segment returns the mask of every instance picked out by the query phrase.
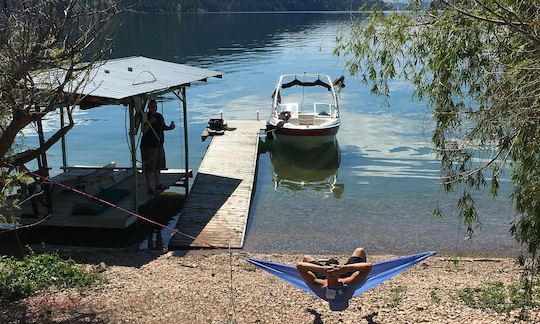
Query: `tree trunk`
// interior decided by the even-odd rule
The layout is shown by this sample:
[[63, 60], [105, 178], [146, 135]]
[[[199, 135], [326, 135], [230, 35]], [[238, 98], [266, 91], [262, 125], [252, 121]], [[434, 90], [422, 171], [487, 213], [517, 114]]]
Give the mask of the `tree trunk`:
[[24, 114], [21, 110], [15, 109], [13, 114], [13, 118], [10, 124], [5, 128], [0, 137], [0, 158], [4, 158], [9, 151], [17, 136], [20, 131], [29, 124], [31, 120], [29, 115]]
[[40, 155], [45, 154], [46, 151], [56, 143], [73, 127], [74, 123], [70, 116], [70, 121], [68, 125], [60, 129], [37, 149], [29, 150], [15, 155], [11, 158], [13, 159], [11, 163], [16, 166], [22, 165], [36, 158]]

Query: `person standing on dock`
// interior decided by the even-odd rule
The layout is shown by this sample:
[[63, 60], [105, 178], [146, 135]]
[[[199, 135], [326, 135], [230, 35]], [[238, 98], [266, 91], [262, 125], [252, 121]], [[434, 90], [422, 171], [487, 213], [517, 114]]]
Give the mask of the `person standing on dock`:
[[[160, 180], [160, 170], [165, 169], [166, 165], [164, 146], [164, 132], [176, 128], [173, 120], [168, 127], [165, 123], [164, 118], [161, 114], [157, 112], [157, 101], [153, 99], [149, 101], [147, 114], [142, 126], [141, 152], [143, 171], [148, 193], [154, 193], [156, 189], [157, 191], [165, 189]], [[152, 187], [152, 179], [153, 177], [155, 188]]]

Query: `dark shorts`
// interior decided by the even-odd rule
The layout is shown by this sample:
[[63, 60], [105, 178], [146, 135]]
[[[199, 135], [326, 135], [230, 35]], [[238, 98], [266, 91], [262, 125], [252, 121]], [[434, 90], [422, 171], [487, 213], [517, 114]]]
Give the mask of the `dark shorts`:
[[[345, 265], [359, 263], [365, 263], [368, 261], [364, 258], [352, 256], [346, 261]], [[326, 276], [323, 274], [318, 272], [314, 272], [315, 276], [319, 279], [326, 279]], [[350, 276], [355, 272], [347, 272], [339, 275], [340, 278], [345, 278]], [[315, 264], [321, 266], [327, 265], [323, 262], [318, 261], [314, 260], [316, 261], [310, 261], [310, 263]]]
[[164, 148], [160, 146], [161, 147], [141, 147], [141, 151], [142, 163], [143, 172], [153, 172], [157, 170], [165, 169], [166, 166], [165, 161], [165, 155]]
[[[364, 258], [352, 256], [353, 257], [350, 257], [346, 263], [346, 265], [350, 264], [361, 263], [365, 263], [367, 262], [366, 258]], [[349, 277], [355, 272], [347, 272], [339, 275], [340, 278], [344, 278]]]
[[361, 263], [365, 263], [367, 262], [366, 258], [364, 258], [352, 256], [348, 260], [345, 264], [348, 265], [348, 264]]

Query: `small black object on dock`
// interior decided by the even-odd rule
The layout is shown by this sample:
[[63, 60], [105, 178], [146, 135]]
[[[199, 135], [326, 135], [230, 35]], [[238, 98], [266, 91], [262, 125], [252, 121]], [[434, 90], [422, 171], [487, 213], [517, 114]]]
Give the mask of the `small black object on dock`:
[[210, 119], [208, 123], [207, 128], [201, 133], [202, 141], [205, 141], [208, 136], [223, 135], [227, 129], [227, 131], [232, 131], [236, 129], [237, 128], [228, 127], [224, 120], [220, 118], [216, 118], [214, 119]]

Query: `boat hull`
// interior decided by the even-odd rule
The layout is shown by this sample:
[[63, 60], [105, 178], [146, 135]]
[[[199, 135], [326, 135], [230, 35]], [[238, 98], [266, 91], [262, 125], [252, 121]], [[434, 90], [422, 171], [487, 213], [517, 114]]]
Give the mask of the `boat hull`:
[[291, 146], [302, 149], [311, 149], [325, 145], [334, 142], [339, 128], [339, 124], [338, 126], [327, 128], [321, 128], [303, 129], [283, 127], [274, 131], [277, 140]]

